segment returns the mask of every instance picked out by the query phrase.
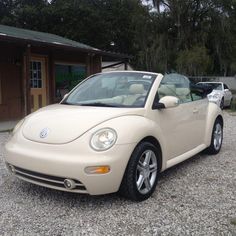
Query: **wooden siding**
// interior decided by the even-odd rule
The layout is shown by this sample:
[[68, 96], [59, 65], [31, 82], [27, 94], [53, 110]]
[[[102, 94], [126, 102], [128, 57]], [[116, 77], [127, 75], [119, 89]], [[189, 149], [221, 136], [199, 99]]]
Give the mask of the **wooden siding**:
[[22, 115], [22, 99], [23, 99], [21, 79], [21, 67], [22, 63], [21, 52], [18, 48], [14, 47], [8, 47], [5, 45], [0, 45], [0, 52], [1, 50], [0, 59], [0, 75], [1, 85], [2, 97], [0, 107], [0, 120], [5, 120], [12, 119], [10, 120], [19, 119]]
[[[9, 43], [0, 41], [0, 81], [1, 85], [0, 102], [0, 121], [20, 119], [28, 113], [31, 107], [31, 97], [28, 91], [26, 82], [28, 73], [26, 69], [26, 59], [27, 45], [17, 45], [14, 43]], [[60, 62], [70, 64], [82, 64], [86, 66], [87, 70], [87, 76], [96, 73], [101, 72], [101, 56], [99, 55], [89, 54], [84, 52], [66, 51], [58, 49], [54, 50], [49, 47], [36, 47], [30, 46], [30, 55], [35, 56], [35, 55], [45, 57], [47, 58], [46, 71], [48, 79], [47, 88], [47, 104], [51, 104], [55, 102], [55, 63]]]

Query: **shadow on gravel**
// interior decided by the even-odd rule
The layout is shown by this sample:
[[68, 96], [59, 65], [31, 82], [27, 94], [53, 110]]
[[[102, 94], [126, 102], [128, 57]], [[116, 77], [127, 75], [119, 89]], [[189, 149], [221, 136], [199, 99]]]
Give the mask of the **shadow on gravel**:
[[197, 163], [196, 164], [203, 161], [207, 158], [211, 158], [215, 156], [212, 156], [208, 155], [203, 152], [201, 153], [196, 155], [174, 166], [166, 170], [160, 174], [160, 178], [167, 177], [165, 178], [171, 177], [176, 175], [176, 173], [180, 174], [181, 176], [181, 171], [185, 176], [186, 172], [186, 168], [192, 167], [190, 166], [195, 163]]

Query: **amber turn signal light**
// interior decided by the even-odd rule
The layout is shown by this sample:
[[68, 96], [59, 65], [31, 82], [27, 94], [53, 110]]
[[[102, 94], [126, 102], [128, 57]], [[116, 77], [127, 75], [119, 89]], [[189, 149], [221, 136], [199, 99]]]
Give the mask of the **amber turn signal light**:
[[87, 167], [85, 168], [85, 172], [88, 174], [105, 174], [110, 172], [110, 166], [90, 166], [92, 167]]

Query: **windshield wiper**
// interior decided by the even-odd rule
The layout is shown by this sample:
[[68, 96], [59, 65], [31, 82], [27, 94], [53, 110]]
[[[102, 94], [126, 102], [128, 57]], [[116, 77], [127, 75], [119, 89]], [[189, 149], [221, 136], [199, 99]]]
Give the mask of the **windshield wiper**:
[[77, 105], [86, 106], [90, 106], [105, 107], [120, 107], [118, 105], [112, 104], [108, 104], [99, 102], [95, 102], [93, 103], [80, 103]]

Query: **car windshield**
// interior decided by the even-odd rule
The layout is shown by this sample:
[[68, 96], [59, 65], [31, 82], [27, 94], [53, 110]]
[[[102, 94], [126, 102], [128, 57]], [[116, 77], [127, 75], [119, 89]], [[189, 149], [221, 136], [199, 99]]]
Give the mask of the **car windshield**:
[[205, 85], [210, 87], [214, 90], [222, 90], [222, 84], [220, 83], [199, 83], [197, 84]]
[[108, 73], [98, 74], [91, 77], [83, 82], [77, 87], [73, 91], [62, 103], [63, 104], [75, 105], [88, 106], [111, 107], [144, 107], [148, 95], [152, 85], [157, 75], [149, 73], [141, 72], [112, 72]]

